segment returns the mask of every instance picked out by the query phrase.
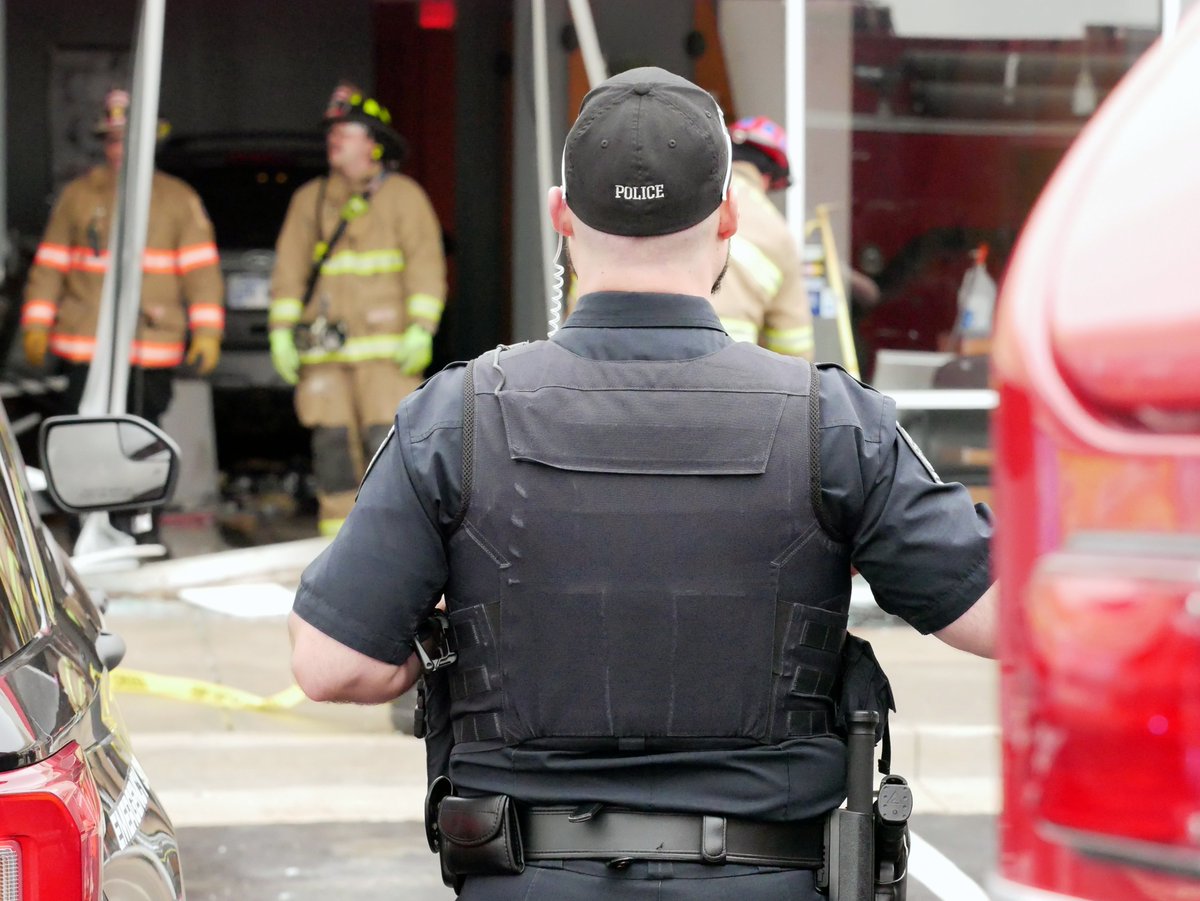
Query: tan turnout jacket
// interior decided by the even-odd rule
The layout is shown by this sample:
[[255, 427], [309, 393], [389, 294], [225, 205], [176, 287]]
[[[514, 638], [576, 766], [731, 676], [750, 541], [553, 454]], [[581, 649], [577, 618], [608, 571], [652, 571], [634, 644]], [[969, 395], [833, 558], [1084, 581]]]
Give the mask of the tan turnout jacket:
[[[223, 284], [212, 226], [196, 193], [181, 180], [157, 171], [153, 175], [149, 220], [144, 258], [140, 317], [130, 363], [149, 368], [173, 367], [183, 362], [187, 330], [220, 334], [224, 328]], [[108, 245], [115, 199], [116, 176], [103, 164], [67, 184], [54, 209], [27, 280], [22, 319], [23, 327], [51, 329], [49, 348], [53, 354], [76, 363], [93, 359], [102, 285], [109, 258]]]
[[813, 334], [810, 303], [807, 294], [797, 242], [785, 220], [763, 191], [758, 170], [749, 162], [736, 162], [733, 168], [733, 188], [738, 192], [739, 218], [738, 229], [730, 244], [730, 264], [721, 288], [710, 300], [732, 338], [759, 344], [778, 353], [811, 358], [813, 354]]
[[445, 305], [446, 278], [440, 226], [426, 193], [411, 177], [389, 172], [375, 188], [364, 211], [350, 217], [349, 224], [321, 266], [321, 274], [306, 305], [301, 302], [314, 263], [334, 233], [348, 205], [364, 186], [353, 186], [343, 177], [335, 174], [305, 183], [294, 195], [277, 242], [270, 314], [270, 328], [292, 327], [321, 317], [344, 325], [348, 339], [338, 351], [315, 349], [301, 352], [302, 363], [348, 362], [395, 357], [404, 330], [416, 322], [434, 333]]

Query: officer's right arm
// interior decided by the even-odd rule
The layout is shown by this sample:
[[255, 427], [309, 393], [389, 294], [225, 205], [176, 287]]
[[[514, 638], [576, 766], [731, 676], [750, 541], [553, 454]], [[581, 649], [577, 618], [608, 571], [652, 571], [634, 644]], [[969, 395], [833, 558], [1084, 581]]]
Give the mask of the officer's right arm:
[[73, 182], [64, 191], [54, 208], [30, 270], [26, 286], [21, 322], [24, 330], [49, 330], [54, 323], [66, 276], [71, 266], [71, 250], [74, 243], [71, 223], [75, 192]]
[[399, 406], [394, 430], [379, 451], [361, 487], [354, 507], [332, 544], [304, 572], [293, 609], [293, 669], [299, 685], [313, 699], [374, 703], [386, 702], [407, 690], [420, 672], [413, 656], [413, 639], [442, 596], [448, 574], [444, 540], [456, 513], [461, 464], [462, 368], [438, 374]]
[[422, 672], [419, 658], [413, 652], [402, 665], [389, 664], [357, 651], [324, 633], [293, 612], [289, 618], [289, 634], [292, 646], [292, 669], [298, 685], [311, 700], [372, 704], [385, 703], [398, 697], [410, 689]]

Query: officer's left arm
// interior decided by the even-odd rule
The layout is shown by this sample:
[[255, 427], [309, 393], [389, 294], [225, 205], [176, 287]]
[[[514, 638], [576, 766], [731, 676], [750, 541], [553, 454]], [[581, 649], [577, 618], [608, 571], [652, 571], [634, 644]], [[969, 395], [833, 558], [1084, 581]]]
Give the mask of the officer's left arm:
[[841, 370], [823, 369], [821, 449], [823, 496], [838, 535], [850, 545], [854, 564], [870, 584], [878, 605], [926, 634], [933, 634], [951, 645], [982, 656], [994, 656], [995, 596], [990, 574], [991, 513], [984, 505], [976, 505], [962, 484], [943, 483], [908, 436], [896, 424], [894, 402], [876, 392], [862, 387]]
[[999, 584], [993, 583], [978, 600], [949, 625], [933, 633], [938, 638], [952, 647], [983, 657], [996, 658], [996, 642], [998, 627], [998, 606]]
[[406, 314], [409, 323], [419, 325], [431, 334], [436, 332], [444, 308], [446, 293], [446, 271], [441, 228], [429, 198], [418, 184], [409, 178], [401, 181], [402, 209], [399, 220], [400, 245], [405, 258], [404, 281]]

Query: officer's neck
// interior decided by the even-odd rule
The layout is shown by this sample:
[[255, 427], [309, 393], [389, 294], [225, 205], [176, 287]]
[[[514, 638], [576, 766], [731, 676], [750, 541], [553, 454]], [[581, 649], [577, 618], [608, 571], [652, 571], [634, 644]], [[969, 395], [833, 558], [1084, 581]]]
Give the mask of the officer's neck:
[[591, 293], [606, 292], [658, 293], [665, 294], [685, 294], [707, 298], [711, 294], [712, 280], [699, 274], [706, 272], [708, 267], [700, 265], [659, 265], [642, 267], [631, 266], [618, 260], [593, 260], [577, 272], [577, 289], [580, 296]]

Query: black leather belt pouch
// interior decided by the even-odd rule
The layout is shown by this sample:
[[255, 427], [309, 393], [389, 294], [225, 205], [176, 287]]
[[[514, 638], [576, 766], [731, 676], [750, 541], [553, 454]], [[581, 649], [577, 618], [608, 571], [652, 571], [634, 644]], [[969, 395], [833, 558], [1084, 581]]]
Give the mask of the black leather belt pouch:
[[503, 794], [476, 798], [445, 797], [438, 808], [437, 820], [443, 869], [457, 876], [515, 874], [523, 872], [525, 864], [519, 825], [515, 809], [509, 797]]

